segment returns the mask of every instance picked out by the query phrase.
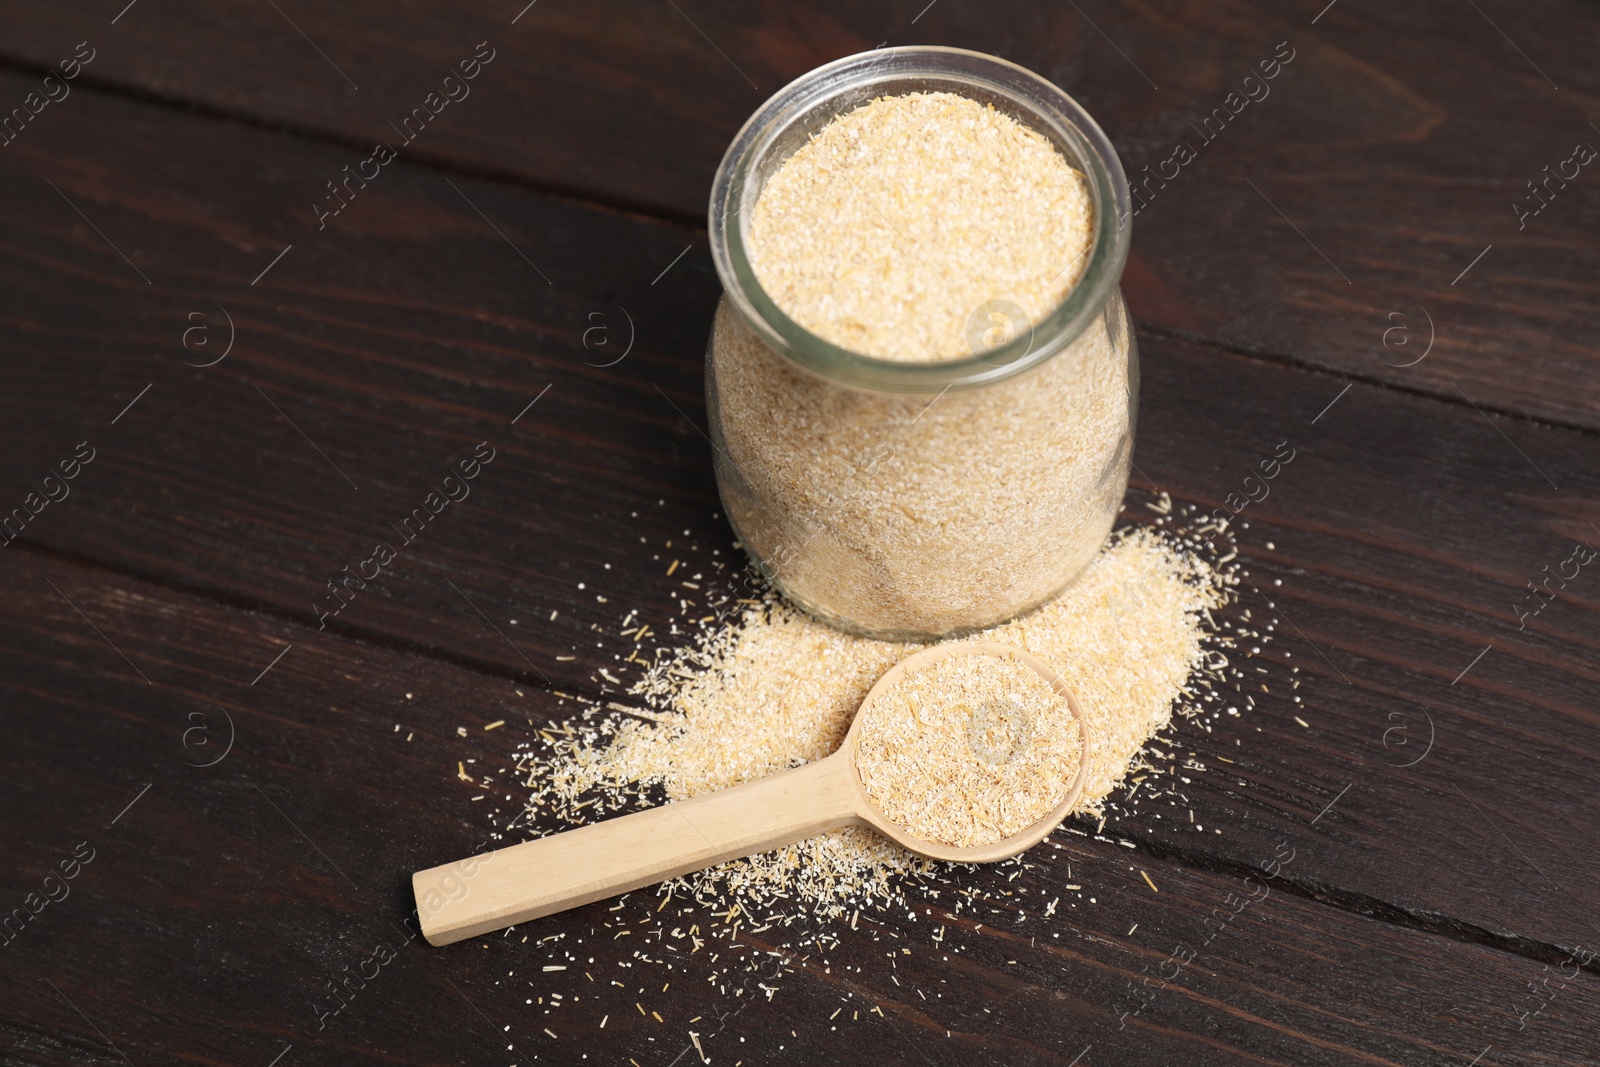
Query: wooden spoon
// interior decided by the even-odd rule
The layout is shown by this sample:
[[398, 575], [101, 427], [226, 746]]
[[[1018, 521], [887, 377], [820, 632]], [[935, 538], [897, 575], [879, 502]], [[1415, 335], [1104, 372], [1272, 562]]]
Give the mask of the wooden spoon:
[[[774, 849], [826, 831], [852, 826], [868, 826], [910, 851], [938, 860], [969, 863], [991, 862], [1015, 856], [1046, 837], [1080, 799], [1089, 760], [1087, 728], [1073, 696], [1061, 678], [1040, 659], [1013, 647], [993, 642], [969, 642], [931, 647], [896, 664], [870, 689], [840, 749], [826, 758], [758, 780], [417, 872], [412, 879], [423, 934], [432, 945], [443, 945], [565, 910], [734, 859]], [[916, 837], [891, 822], [870, 800], [854, 762], [859, 728], [871, 703], [900, 677], [954, 655], [988, 655], [1007, 658], [1032, 668], [1066, 700], [1078, 729], [1081, 758], [1061, 801], [1046, 816], [1012, 836], [982, 846], [960, 847]]]

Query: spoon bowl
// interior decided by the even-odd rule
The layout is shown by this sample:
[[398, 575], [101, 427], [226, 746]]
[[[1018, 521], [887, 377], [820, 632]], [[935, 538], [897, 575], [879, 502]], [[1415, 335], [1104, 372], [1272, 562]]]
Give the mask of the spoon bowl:
[[[839, 750], [827, 759], [848, 758], [849, 779], [856, 789], [860, 821], [907, 850], [932, 859], [960, 863], [992, 863], [1020, 854], [1047, 837], [1071, 811], [1082, 795], [1089, 759], [1087, 727], [1075, 698], [1065, 681], [1041, 659], [1015, 647], [996, 642], [972, 641], [932, 646], [900, 661], [879, 679], [865, 697]], [[949, 657], [983, 655], [1012, 660], [1033, 669], [1067, 703], [1078, 735], [1080, 757], [1076, 771], [1059, 803], [1041, 818], [1016, 833], [987, 844], [963, 847], [915, 836], [889, 819], [872, 800], [855, 763], [860, 730], [873, 703], [908, 673], [926, 669]]]
[[[931, 647], [906, 658], [885, 673], [865, 696], [843, 743], [831, 756], [761, 779], [417, 872], [413, 884], [422, 931], [430, 944], [444, 945], [792, 843], [820, 833], [851, 826], [868, 826], [902, 847], [931, 859], [963, 863], [995, 862], [1019, 854], [1049, 835], [1081, 798], [1089, 757], [1089, 733], [1077, 702], [1063, 680], [1041, 660], [1022, 650], [995, 642], [966, 642]], [[1060, 801], [1046, 815], [1015, 833], [987, 844], [962, 847], [917, 836], [895, 823], [872, 801], [855, 762], [863, 725], [875, 701], [901, 678], [953, 656], [992, 656], [1022, 664], [1037, 673], [1067, 703], [1077, 734], [1080, 759]]]

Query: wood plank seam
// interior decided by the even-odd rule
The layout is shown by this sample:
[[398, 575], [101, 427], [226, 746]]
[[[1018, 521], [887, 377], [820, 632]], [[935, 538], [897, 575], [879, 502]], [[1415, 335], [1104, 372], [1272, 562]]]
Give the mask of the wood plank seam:
[[[281, 609], [265, 601], [255, 601], [233, 595], [222, 589], [182, 581], [135, 567], [114, 565], [77, 553], [19, 538], [8, 545], [24, 553], [59, 562], [85, 570], [132, 579], [234, 610], [292, 625], [313, 634], [320, 632], [297, 613]], [[555, 684], [534, 674], [509, 670], [495, 662], [453, 653], [448, 650], [396, 639], [381, 632], [347, 624], [335, 623], [326, 627], [326, 631], [366, 645], [454, 666], [486, 677], [512, 682], [538, 691], [553, 692]], [[603, 702], [601, 693], [583, 691], [584, 687], [564, 681], [560, 686], [567, 691], [577, 690], [584, 698]]]
[[[458, 161], [446, 153], [406, 146], [398, 161], [453, 175], [513, 187], [545, 197], [613, 212], [630, 217], [705, 230], [704, 214], [675, 211], [664, 206], [601, 194], [580, 186], [535, 180], [508, 168], [484, 167]], [[373, 142], [349, 136], [337, 131], [284, 120], [267, 119], [250, 112], [185, 98], [88, 74], [86, 70], [74, 83], [74, 89], [178, 113], [239, 125], [258, 131], [287, 136], [306, 143], [354, 149], [364, 153], [372, 151]], [[53, 73], [53, 68], [0, 54], [0, 71], [42, 77]]]
[[1600, 431], [1578, 424], [1503, 407], [1490, 402], [1469, 403], [1450, 393], [1429, 391], [1423, 388], [1405, 385], [1373, 376], [1337, 370], [1302, 358], [1291, 353], [1284, 353], [1223, 341], [1144, 321], [1134, 314], [1134, 325], [1140, 334], [1236, 356], [1275, 367], [1287, 367], [1339, 381], [1352, 382], [1389, 391], [1400, 395], [1439, 402], [1466, 410], [1480, 410], [1531, 425], [1579, 433], [1588, 436], [1600, 436]]
[[[1348, 891], [1326, 883], [1315, 883], [1280, 875], [1273, 882], [1291, 895], [1374, 920], [1468, 944], [1474, 944], [1538, 962], [1557, 964], [1570, 957], [1577, 946], [1567, 947], [1527, 937], [1502, 935], [1441, 913], [1406, 909], [1367, 894]], [[1183, 865], [1189, 868], [1239, 878], [1259, 874], [1251, 865], [1133, 834], [1108, 828], [1099, 832], [1105, 838], [1132, 843], [1136, 852]], [[1579, 964], [1581, 969], [1600, 976], [1600, 955]]]

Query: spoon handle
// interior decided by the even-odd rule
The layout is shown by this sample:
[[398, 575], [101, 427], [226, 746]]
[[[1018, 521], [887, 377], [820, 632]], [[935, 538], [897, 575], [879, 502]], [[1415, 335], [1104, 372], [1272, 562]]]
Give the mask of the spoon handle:
[[860, 823], [853, 769], [842, 752], [832, 756], [755, 781], [414, 873], [413, 884], [423, 933], [432, 945], [443, 945], [578, 906], [738, 858], [786, 845], [822, 832]]

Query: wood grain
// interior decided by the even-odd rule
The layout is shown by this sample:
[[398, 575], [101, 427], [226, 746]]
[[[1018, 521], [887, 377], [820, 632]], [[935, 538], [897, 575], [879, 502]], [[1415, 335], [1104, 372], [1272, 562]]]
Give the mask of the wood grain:
[[[1021, 3], [912, 5], [661, 3], [369, 5], [139, 4], [111, 26], [100, 5], [77, 0], [48, 6], [9, 4], [2, 54], [39, 76], [85, 38], [99, 51], [82, 78], [155, 101], [343, 143], [363, 156], [484, 40], [497, 54], [462, 101], [450, 105], [402, 150], [409, 158], [692, 223], [703, 218], [712, 173], [735, 130], [768, 94], [820, 63], [881, 44], [953, 44], [1009, 57], [1060, 83], [1101, 120], [1145, 195], [1126, 279], [1131, 310], [1141, 326], [1460, 401], [1590, 428], [1600, 427], [1600, 391], [1592, 354], [1599, 336], [1600, 203], [1592, 164], [1552, 178], [1581, 142], [1600, 149], [1600, 74], [1591, 58], [1595, 12], [1576, 0], [1478, 4], [1264, 3], [1042, 6]], [[1243, 82], [1283, 44], [1294, 57], [1270, 82]], [[296, 202], [307, 217], [325, 179], [319, 176]], [[1183, 144], [1196, 158], [1172, 163]], [[59, 118], [53, 104], [34, 125]]]
[[[1355, 915], [1306, 900], [1283, 881], [1331, 832], [1303, 821], [1250, 864], [1251, 878], [1196, 869], [1067, 832], [1028, 853], [1026, 866], [961, 872], [1005, 902], [951, 916], [950, 902], [913, 890], [907, 907], [825, 926], [838, 943], [784, 950], [808, 928], [741, 934], [695, 905], [636, 893], [439, 951], [412, 934], [407, 871], [487, 841], [489, 807], [515, 811], [521, 787], [503, 771], [508, 745], [560, 709], [553, 697], [462, 668], [33, 554], [10, 557], [8, 610], [0, 620], [0, 694], [9, 728], [0, 761], [15, 791], [0, 830], [8, 863], [0, 881], [8, 906], [21, 903], [79, 842], [94, 850], [64, 898], [49, 904], [8, 942], [0, 1026], [11, 1064], [272, 1062], [405, 1063], [576, 1062], [575, 1049], [610, 1062], [668, 1063], [697, 1037], [714, 1061], [935, 1063], [1462, 1064], [1492, 1046], [1494, 1063], [1582, 1064], [1597, 1000], [1596, 978], [1555, 955], [1542, 962]], [[290, 644], [294, 651], [252, 685], [258, 652]], [[648, 933], [696, 924], [705, 947]], [[457, 761], [496, 786], [458, 780]], [[127, 669], [117, 650], [157, 680], [147, 684]]]
[[[615, 698], [634, 676], [619, 622], [635, 609], [674, 647], [688, 600], [727, 578], [738, 556], [717, 510], [700, 401], [700, 351], [718, 288], [692, 231], [394, 163], [327, 231], [300, 220], [295, 191], [342, 167], [346, 152], [86, 94], [0, 155], [7, 336], [15, 388], [0, 399], [14, 443], [5, 490], [16, 505], [82, 440], [98, 450], [65, 499], [34, 517], [1, 566], [32, 552], [92, 563], [311, 629], [424, 653], [506, 680]], [[1593, 437], [1147, 335], [1137, 481], [1208, 509], [1222, 506], [1257, 462], [1286, 439], [1299, 451], [1267, 499], [1243, 513], [1240, 548], [1255, 586], [1240, 605], [1262, 618], [1267, 597], [1280, 607], [1279, 640], [1248, 666], [1271, 671], [1241, 719], [1181, 732], [1181, 757], [1207, 767], [1181, 786], [1205, 834], [1154, 816], [1170, 798], [1133, 797], [1152, 817], [1113, 818], [1108, 828], [1186, 861], [1236, 871], [1338, 798], [1318, 848], [1290, 876], [1302, 890], [1338, 905], [1499, 945], [1578, 945], [1594, 935], [1595, 881], [1548, 877], [1596, 847], [1593, 732], [1600, 617], [1584, 576], [1521, 629], [1515, 606], [1600, 523]], [[318, 630], [333, 581], [355, 570], [486, 440], [496, 451], [461, 503], [447, 505], [389, 569]], [[224, 308], [239, 331], [233, 353], [199, 371], [215, 350], [182, 346], [199, 312], [220, 344]], [[587, 331], [603, 321], [617, 345], [625, 311], [637, 340], [621, 363]], [[238, 662], [242, 675], [265, 669], [281, 647], [266, 643]], [[560, 280], [546, 285], [517, 248]], [[1155, 517], [1133, 497], [1128, 522]], [[101, 232], [153, 279], [147, 286]]]

